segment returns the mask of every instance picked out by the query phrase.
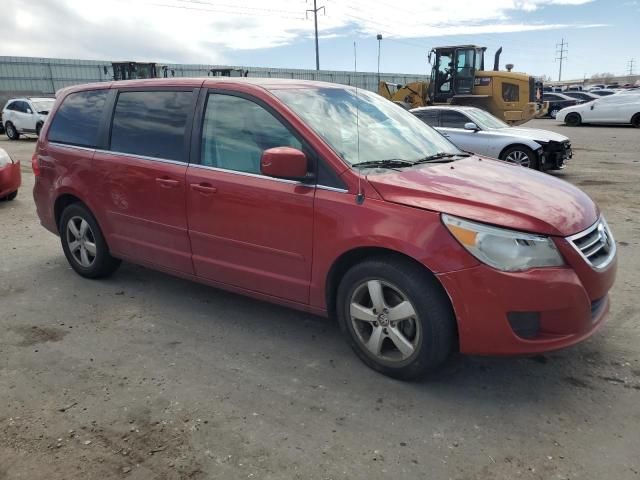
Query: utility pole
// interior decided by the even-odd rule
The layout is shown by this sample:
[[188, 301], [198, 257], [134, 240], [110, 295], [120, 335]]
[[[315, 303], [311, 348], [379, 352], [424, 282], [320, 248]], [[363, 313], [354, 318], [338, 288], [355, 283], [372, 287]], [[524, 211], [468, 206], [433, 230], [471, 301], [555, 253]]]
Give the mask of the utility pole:
[[632, 58], [628, 63], [628, 75], [631, 76], [633, 75], [633, 71], [634, 67], [635, 59]]
[[380, 56], [381, 46], [382, 34], [377, 34], [378, 46], [378, 56], [377, 67], [378, 85], [380, 82]]
[[317, 15], [320, 10], [326, 11], [324, 6], [317, 7], [317, 0], [313, 0], [313, 9], [306, 10], [306, 13], [313, 12], [314, 16], [315, 34], [315, 44], [316, 66], [316, 70], [319, 70], [319, 54], [318, 31], [318, 26]]
[[556, 54], [560, 56], [555, 59], [560, 61], [559, 70], [558, 81], [560, 82], [561, 81], [563, 61], [567, 59], [566, 54], [568, 51], [567, 46], [568, 48], [568, 43], [565, 43], [564, 38], [562, 38], [561, 44], [556, 44], [557, 50]]

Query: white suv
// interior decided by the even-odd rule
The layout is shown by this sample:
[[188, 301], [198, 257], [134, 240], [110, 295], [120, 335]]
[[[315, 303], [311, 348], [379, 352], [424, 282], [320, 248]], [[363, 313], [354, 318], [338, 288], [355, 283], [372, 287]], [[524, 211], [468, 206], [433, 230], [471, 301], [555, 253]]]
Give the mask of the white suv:
[[9, 99], [2, 112], [2, 121], [7, 137], [12, 140], [18, 140], [21, 134], [34, 134], [39, 135], [41, 129], [53, 105], [55, 99], [51, 98], [26, 97], [22, 98]]

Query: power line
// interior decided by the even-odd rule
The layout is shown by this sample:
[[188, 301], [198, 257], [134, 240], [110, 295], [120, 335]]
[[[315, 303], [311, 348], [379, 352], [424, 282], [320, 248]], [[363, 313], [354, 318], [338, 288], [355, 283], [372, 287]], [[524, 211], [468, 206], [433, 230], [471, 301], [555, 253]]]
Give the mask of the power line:
[[[202, 7], [177, 4], [155, 3], [147, 3], [147, 5], [183, 10], [197, 11], [215, 13], [225, 13], [240, 16], [265, 17], [276, 17], [284, 19], [299, 20], [304, 20], [304, 17], [279, 14], [277, 12], [263, 11], [250, 11], [242, 10], [238, 9], [247, 7], [232, 7], [218, 8], [217, 5], [201, 2], [197, 2], [203, 5]], [[207, 7], [210, 5], [215, 8], [204, 8], [205, 4]]]
[[316, 70], [319, 70], [319, 52], [318, 31], [318, 22], [317, 17], [318, 11], [322, 10], [326, 13], [325, 6], [317, 7], [317, 0], [313, 0], [313, 9], [307, 9], [305, 13], [312, 12], [314, 16], [315, 40], [315, 46], [316, 66]]
[[565, 43], [564, 39], [563, 37], [561, 43], [556, 45], [556, 49], [560, 48], [559, 52], [557, 49], [556, 54], [560, 56], [555, 59], [560, 61], [559, 70], [558, 81], [561, 81], [562, 73], [562, 69], [563, 61], [567, 59], [566, 53], [568, 53], [568, 43]]

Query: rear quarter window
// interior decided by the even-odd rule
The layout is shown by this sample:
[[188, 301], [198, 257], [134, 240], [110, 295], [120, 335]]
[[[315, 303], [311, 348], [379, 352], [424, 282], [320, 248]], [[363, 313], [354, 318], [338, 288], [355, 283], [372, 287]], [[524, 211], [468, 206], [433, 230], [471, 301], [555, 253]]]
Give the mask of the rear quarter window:
[[67, 96], [54, 115], [48, 135], [49, 141], [54, 142], [89, 147], [96, 147], [99, 129], [107, 96], [109, 90], [96, 90], [73, 93]]

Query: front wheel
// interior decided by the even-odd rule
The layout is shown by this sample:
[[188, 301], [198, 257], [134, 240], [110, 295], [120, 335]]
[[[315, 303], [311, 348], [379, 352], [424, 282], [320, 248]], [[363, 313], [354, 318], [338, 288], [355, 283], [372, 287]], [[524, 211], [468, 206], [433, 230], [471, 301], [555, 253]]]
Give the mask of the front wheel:
[[352, 267], [344, 276], [338, 288], [337, 305], [338, 319], [351, 347], [361, 360], [371, 368], [390, 377], [408, 379], [425, 375], [442, 364], [452, 350], [455, 336], [455, 319], [447, 297], [437, 280], [421, 267], [409, 261], [392, 257], [384, 257], [365, 261]]
[[566, 116], [565, 121], [566, 125], [570, 126], [575, 127], [579, 126], [581, 123], [581, 116], [577, 113], [570, 113]]
[[508, 148], [501, 154], [500, 158], [505, 161], [519, 165], [526, 168], [539, 169], [539, 164], [537, 156], [535, 152], [529, 148], [523, 145], [516, 145]]
[[112, 257], [98, 223], [87, 207], [79, 203], [75, 203], [68, 206], [62, 213], [59, 228], [63, 251], [71, 267], [80, 275], [87, 278], [101, 278], [111, 275], [118, 267], [121, 261]]
[[20, 138], [20, 134], [15, 127], [11, 122], [7, 122], [5, 126], [5, 132], [7, 136], [10, 140], [17, 140]]

